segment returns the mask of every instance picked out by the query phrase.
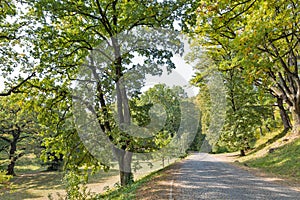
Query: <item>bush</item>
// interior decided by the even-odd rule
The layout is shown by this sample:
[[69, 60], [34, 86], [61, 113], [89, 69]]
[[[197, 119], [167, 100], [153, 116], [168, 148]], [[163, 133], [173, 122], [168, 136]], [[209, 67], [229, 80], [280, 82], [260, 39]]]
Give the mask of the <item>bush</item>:
[[87, 185], [88, 179], [88, 174], [82, 175], [72, 171], [69, 171], [64, 177], [64, 182], [66, 186], [67, 198], [68, 199], [85, 200], [94, 198], [93, 197], [93, 196], [87, 188], [86, 183]]
[[6, 175], [6, 171], [0, 171], [0, 195], [3, 191], [4, 190], [9, 189], [11, 185], [10, 184], [9, 180], [10, 180], [12, 176], [8, 175]]

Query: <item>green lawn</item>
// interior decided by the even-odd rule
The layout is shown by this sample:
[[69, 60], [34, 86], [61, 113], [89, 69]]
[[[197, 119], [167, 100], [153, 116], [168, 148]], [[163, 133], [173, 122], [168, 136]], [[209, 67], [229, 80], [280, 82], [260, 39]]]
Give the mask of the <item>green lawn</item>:
[[[17, 162], [15, 169], [17, 176], [12, 178], [11, 181], [12, 185], [9, 190], [7, 189], [0, 188], [0, 199], [7, 200], [13, 200], [17, 199], [28, 200], [32, 199], [39, 200], [44, 200], [48, 199], [48, 194], [52, 194], [52, 197], [57, 198], [56, 193], [65, 194], [63, 182], [62, 183], [63, 176], [63, 172], [47, 172], [46, 167], [41, 165], [41, 161], [32, 154], [20, 158]], [[119, 174], [118, 169], [114, 168], [106, 172], [102, 170], [90, 176], [89, 179], [88, 189], [89, 189], [94, 193], [99, 193], [104, 191], [108, 189], [112, 190], [114, 185], [119, 181]], [[139, 179], [152, 172], [163, 167], [160, 160], [150, 162], [154, 165], [151, 168], [146, 161], [139, 162], [141, 168], [134, 173], [134, 178]], [[7, 164], [6, 162], [1, 165], [4, 166]], [[4, 161], [3, 156], [0, 160]], [[176, 160], [171, 160], [172, 163]]]

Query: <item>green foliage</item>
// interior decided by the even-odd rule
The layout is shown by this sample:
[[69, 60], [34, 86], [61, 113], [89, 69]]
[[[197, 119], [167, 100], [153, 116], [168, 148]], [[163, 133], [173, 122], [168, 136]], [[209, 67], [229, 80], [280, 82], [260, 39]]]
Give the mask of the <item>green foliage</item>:
[[299, 6], [291, 1], [277, 1], [273, 0], [261, 1], [208, 1], [202, 0], [197, 11], [198, 15], [198, 20], [194, 32], [197, 33], [197, 42], [204, 47], [212, 58], [218, 62], [218, 68], [222, 70], [237, 68], [241, 71], [241, 75], [248, 83], [253, 83], [262, 88], [266, 88], [275, 97], [285, 101], [287, 107], [291, 110], [294, 120], [294, 128], [297, 133], [298, 130], [300, 111], [297, 105], [300, 98], [299, 77], [298, 73], [299, 45], [297, 45], [299, 36], [299, 14]]
[[227, 109], [227, 116], [225, 122], [221, 139], [228, 149], [233, 150], [246, 150], [253, 147], [256, 140], [260, 135], [257, 134], [256, 130], [263, 125], [265, 119], [272, 117], [272, 111], [270, 107], [263, 105], [259, 98], [259, 94], [257, 88], [251, 84], [247, 84], [242, 78], [241, 80], [239, 73], [234, 70], [230, 70], [225, 77], [226, 77], [227, 95], [228, 106]]
[[96, 195], [94, 200], [131, 200], [136, 199], [136, 193], [138, 189], [146, 183], [150, 181], [156, 176], [157, 176], [161, 173], [163, 173], [166, 168], [165, 169], [161, 169], [153, 172], [144, 177], [139, 180], [136, 181], [132, 184], [125, 187], [116, 188], [115, 190], [109, 190], [105, 193]]
[[[125, 123], [121, 120], [119, 121], [113, 119], [114, 105], [120, 110], [129, 105], [125, 97], [138, 92], [143, 83], [142, 79], [146, 73], [155, 74], [160, 74], [159, 64], [165, 66], [170, 70], [175, 67], [171, 59], [173, 52], [180, 53], [182, 49], [179, 41], [175, 36], [170, 39], [163, 37], [157, 37], [153, 40], [153, 35], [149, 35], [147, 27], [160, 28], [164, 27], [173, 30], [173, 21], [178, 18], [191, 2], [187, 1], [146, 1], [142, 2], [132, 1], [54, 1], [50, 0], [34, 1], [28, 0], [29, 6], [28, 19], [39, 25], [31, 27], [27, 32], [33, 47], [32, 56], [39, 61], [35, 69], [41, 76], [31, 85], [43, 91], [45, 108], [39, 118], [45, 127], [43, 145], [47, 149], [43, 153], [43, 158], [48, 159], [47, 155], [49, 151], [57, 155], [63, 154], [66, 159], [66, 167], [77, 168], [82, 165], [109, 167], [107, 163], [95, 160], [103, 155], [108, 161], [112, 157], [104, 152], [96, 152], [90, 153], [91, 149], [85, 148], [86, 144], [80, 141], [81, 135], [77, 131], [71, 117], [75, 113], [69, 108], [73, 106], [70, 91], [66, 89], [71, 80], [82, 79], [94, 80], [97, 84], [97, 89], [91, 98], [96, 99], [89, 108], [96, 113], [98, 125], [114, 145], [123, 150], [134, 150], [139, 149], [138, 142], [117, 125]], [[118, 96], [120, 91], [119, 80], [127, 78], [129, 73], [139, 77], [131, 82], [138, 85], [130, 91], [122, 91], [124, 96]], [[141, 43], [146, 41], [147, 45], [143, 48], [132, 46], [136, 44], [136, 37], [128, 36], [130, 32], [143, 36]], [[80, 102], [88, 101], [91, 93], [87, 94], [78, 87], [77, 93], [72, 97], [81, 97]], [[133, 65], [132, 60], [135, 55], [139, 55], [145, 58], [144, 65]], [[142, 119], [138, 112], [144, 112], [137, 108], [135, 116], [141, 125], [146, 124], [148, 119]], [[80, 71], [86, 65], [91, 69], [98, 65], [97, 75], [91, 71]], [[114, 90], [117, 90], [117, 102], [115, 101]], [[123, 104], [119, 104], [119, 98], [123, 98]], [[87, 141], [89, 146], [93, 146], [93, 142]], [[84, 88], [89, 87], [84, 83]], [[87, 61], [87, 55], [91, 55]], [[87, 114], [86, 119], [91, 118]], [[123, 160], [120, 155], [119, 161]], [[154, 141], [159, 143], [160, 139]], [[157, 31], [157, 34], [164, 34]]]
[[0, 115], [1, 119], [0, 128], [0, 139], [2, 144], [0, 151], [5, 151], [7, 154], [10, 161], [8, 168], [8, 173], [14, 176], [14, 169], [15, 163], [20, 157], [29, 152], [33, 152], [36, 148], [40, 147], [35, 144], [39, 142], [39, 126], [36, 119], [37, 113], [35, 109], [34, 103], [34, 99], [29, 97], [25, 94], [14, 94], [7, 97], [2, 97], [0, 100]]
[[[225, 151], [229, 150], [233, 151], [240, 150], [245, 150], [251, 148], [260, 135], [257, 133], [257, 129], [268, 124], [273, 120], [270, 120], [273, 114], [273, 109], [268, 105], [272, 103], [270, 95], [266, 94], [262, 89], [248, 82], [241, 70], [235, 68], [223, 70], [218, 55], [214, 55], [214, 51], [210, 52], [205, 52], [194, 46], [193, 51], [187, 59], [191, 59], [197, 55], [199, 55], [200, 59], [195, 67], [197, 71], [196, 76], [192, 79], [192, 83], [200, 88], [200, 92], [197, 97], [197, 102], [202, 112], [202, 131], [213, 146], [213, 151]], [[218, 126], [220, 127], [220, 138], [217, 136], [213, 136], [216, 131]], [[219, 74], [220, 78], [219, 82], [212, 74]], [[225, 99], [226, 103], [222, 103], [222, 95], [226, 95]], [[223, 105], [223, 107], [216, 107], [215, 104]], [[220, 119], [225, 118], [224, 124]], [[206, 59], [205, 63], [200, 61]], [[229, 57], [226, 61], [231, 61]], [[195, 46], [197, 44], [196, 40], [194, 44]], [[226, 116], [224, 115], [226, 111]]]
[[66, 187], [67, 196], [66, 198], [71, 200], [72, 199], [81, 200], [85, 200], [92, 199], [93, 195], [88, 190], [86, 185], [88, 181], [88, 175], [86, 174], [81, 175], [72, 171], [68, 171], [65, 175], [63, 181]]
[[204, 140], [205, 140], [205, 136], [206, 135], [202, 134], [201, 127], [200, 125], [199, 128], [196, 134], [194, 139], [190, 145], [188, 149], [188, 151], [200, 151]]
[[23, 18], [25, 14], [24, 12], [23, 1], [18, 1], [4, 0], [0, 2], [0, 43], [1, 47], [0, 54], [0, 75], [3, 79], [2, 85], [3, 83], [5, 85], [5, 89], [1, 91], [0, 96], [7, 96], [13, 93], [20, 92], [20, 87], [35, 75], [33, 71], [33, 62], [30, 58], [29, 52], [32, 46], [27, 38], [25, 32], [30, 25], [31, 21]]
[[1, 191], [3, 188], [6, 189], [9, 187], [9, 180], [13, 177], [10, 175], [6, 175], [7, 172], [5, 171], [0, 171], [0, 194], [1, 196]]
[[137, 99], [134, 99], [134, 105], [132, 100], [131, 103], [131, 115], [134, 123], [141, 125], [138, 131], [138, 136], [143, 136], [136, 140], [142, 151], [148, 153], [153, 152], [152, 156], [162, 158], [164, 164], [165, 159], [174, 157], [179, 153], [180, 149], [176, 144], [170, 143], [176, 136], [181, 120], [180, 100], [182, 100], [186, 96], [182, 89], [177, 87], [170, 88], [164, 84], [155, 85], [144, 93]]

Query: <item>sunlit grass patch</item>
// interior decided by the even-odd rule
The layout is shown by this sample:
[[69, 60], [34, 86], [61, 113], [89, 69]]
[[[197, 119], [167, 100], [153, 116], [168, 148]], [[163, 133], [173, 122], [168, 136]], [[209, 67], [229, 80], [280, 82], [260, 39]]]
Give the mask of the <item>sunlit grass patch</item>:
[[267, 172], [273, 173], [274, 174], [278, 174], [283, 177], [292, 178], [296, 180], [300, 180], [300, 139], [298, 139], [284, 146], [275, 149], [273, 153], [269, 153], [266, 155], [262, 157], [258, 158], [252, 158], [249, 160], [244, 162], [248, 165], [252, 167], [260, 168]]

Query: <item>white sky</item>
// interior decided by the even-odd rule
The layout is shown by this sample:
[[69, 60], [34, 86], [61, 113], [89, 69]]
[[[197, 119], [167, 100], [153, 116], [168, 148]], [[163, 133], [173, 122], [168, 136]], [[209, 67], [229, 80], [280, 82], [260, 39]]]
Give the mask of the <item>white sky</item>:
[[[172, 73], [167, 75], [165, 71], [162, 76], [158, 77], [152, 77], [152, 78], [148, 76], [147, 77], [149, 80], [146, 79], [146, 88], [154, 85], [158, 83], [164, 83], [169, 86], [177, 85], [181, 86], [185, 88], [191, 86], [188, 84], [194, 73], [192, 66], [191, 66], [185, 63], [185, 61], [180, 57], [175, 55], [174, 59], [172, 59], [176, 66], [176, 68]], [[198, 88], [192, 87], [188, 89], [186, 89], [189, 95], [189, 96], [193, 96], [197, 94], [198, 92]], [[0, 91], [4, 91], [4, 80], [5, 80], [1, 75], [0, 77]], [[18, 72], [14, 72], [13, 76], [18, 76]]]

